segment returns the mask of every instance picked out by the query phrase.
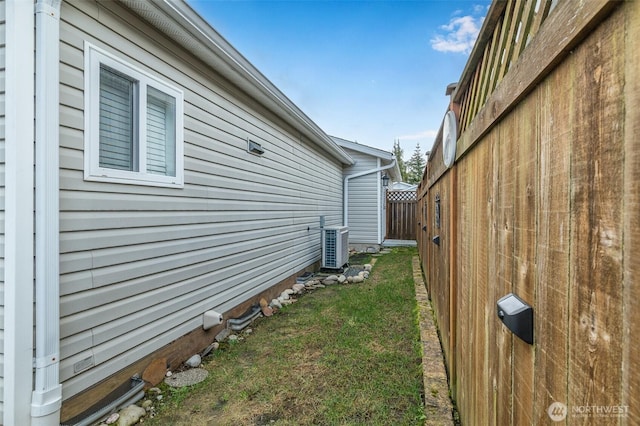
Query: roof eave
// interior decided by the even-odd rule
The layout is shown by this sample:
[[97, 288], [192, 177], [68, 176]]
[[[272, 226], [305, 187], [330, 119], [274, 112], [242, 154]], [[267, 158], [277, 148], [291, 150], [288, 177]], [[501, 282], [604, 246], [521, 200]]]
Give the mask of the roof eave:
[[339, 146], [344, 149], [348, 149], [369, 155], [379, 158], [388, 162], [392, 161], [394, 157], [393, 153], [376, 148], [361, 144], [356, 142], [343, 139], [335, 136], [331, 136], [331, 139]]

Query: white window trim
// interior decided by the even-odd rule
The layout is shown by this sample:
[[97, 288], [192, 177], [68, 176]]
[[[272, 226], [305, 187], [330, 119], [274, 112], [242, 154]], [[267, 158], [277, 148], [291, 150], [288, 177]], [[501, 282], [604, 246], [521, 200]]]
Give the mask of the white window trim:
[[[110, 182], [115, 183], [182, 188], [184, 184], [184, 155], [183, 104], [184, 97], [183, 91], [173, 86], [105, 51], [85, 41], [84, 45], [85, 61], [85, 73], [84, 97], [85, 101], [84, 162], [84, 179], [90, 181]], [[146, 87], [151, 86], [175, 98], [175, 122], [176, 176], [165, 176], [146, 172], [146, 127], [142, 116], [143, 112], [139, 111], [139, 156], [138, 171], [129, 171], [100, 167], [99, 163], [100, 85], [100, 67], [101, 63], [138, 81], [140, 85], [140, 98], [146, 95]]]

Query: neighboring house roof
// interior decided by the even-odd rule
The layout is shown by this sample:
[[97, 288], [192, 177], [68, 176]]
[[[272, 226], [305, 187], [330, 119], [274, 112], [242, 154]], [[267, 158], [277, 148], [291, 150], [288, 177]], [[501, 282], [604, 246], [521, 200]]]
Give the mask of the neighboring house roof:
[[147, 0], [120, 0], [128, 7], [133, 10], [173, 40], [207, 64], [258, 102], [266, 107], [295, 128], [301, 130], [304, 136], [344, 164], [352, 165], [355, 161], [256, 68], [245, 58], [183, 0], [160, 0], [151, 2]]
[[417, 184], [412, 184], [404, 182], [395, 182], [392, 187], [393, 190], [398, 191], [415, 191], [417, 188]]
[[[393, 153], [376, 148], [365, 145], [352, 141], [333, 136], [331, 137], [333, 141], [342, 148], [370, 155], [381, 159], [384, 164], [390, 164], [395, 158]], [[398, 182], [402, 180], [402, 179], [398, 164], [397, 163], [388, 171], [393, 181]]]

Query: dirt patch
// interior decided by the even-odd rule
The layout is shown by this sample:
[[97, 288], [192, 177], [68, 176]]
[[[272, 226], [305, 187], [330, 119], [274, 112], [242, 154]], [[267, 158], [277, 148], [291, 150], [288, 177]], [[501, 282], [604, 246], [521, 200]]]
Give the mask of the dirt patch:
[[368, 263], [370, 263], [371, 258], [371, 254], [369, 253], [354, 253], [356, 254], [352, 254], [349, 258], [349, 264], [352, 265], [360, 265]]

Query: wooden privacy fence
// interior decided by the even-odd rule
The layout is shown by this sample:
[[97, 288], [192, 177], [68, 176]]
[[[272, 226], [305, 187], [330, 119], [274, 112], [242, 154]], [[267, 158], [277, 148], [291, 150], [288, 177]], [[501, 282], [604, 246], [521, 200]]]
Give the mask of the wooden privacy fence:
[[386, 239], [412, 240], [416, 240], [416, 206], [417, 200], [415, 191], [388, 191], [386, 198]]
[[[451, 103], [458, 120], [455, 163], [448, 169], [442, 159], [443, 131], [439, 133], [417, 192], [420, 209], [418, 245], [441, 337], [454, 399], [463, 425], [534, 425], [567, 424], [640, 425], [640, 261], [640, 54], [640, 1], [494, 0]], [[496, 302], [508, 293], [515, 293], [533, 308], [533, 345], [519, 339], [499, 319]]]

